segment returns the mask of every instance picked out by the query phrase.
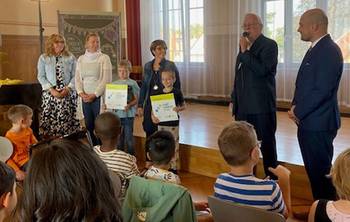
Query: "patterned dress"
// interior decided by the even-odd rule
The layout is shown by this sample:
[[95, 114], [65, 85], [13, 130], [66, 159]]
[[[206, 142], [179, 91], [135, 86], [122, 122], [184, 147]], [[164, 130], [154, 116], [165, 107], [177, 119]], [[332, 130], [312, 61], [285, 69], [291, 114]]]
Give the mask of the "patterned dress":
[[[40, 118], [40, 134], [43, 136], [47, 136], [52, 137], [68, 135], [72, 133], [76, 132], [80, 129], [80, 125], [78, 119], [76, 118], [77, 106], [77, 94], [75, 90], [70, 90], [68, 95], [63, 98], [57, 98], [51, 95], [50, 90], [44, 90], [42, 96], [42, 110]], [[64, 89], [65, 86], [63, 82], [63, 69], [62, 56], [58, 56], [56, 59], [56, 77], [57, 81], [56, 84], [55, 89], [59, 91]]]

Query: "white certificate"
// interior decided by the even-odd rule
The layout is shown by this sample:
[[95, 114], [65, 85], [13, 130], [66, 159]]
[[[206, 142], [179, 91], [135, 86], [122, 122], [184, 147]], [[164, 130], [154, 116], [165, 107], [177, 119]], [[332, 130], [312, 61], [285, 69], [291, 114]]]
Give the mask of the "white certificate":
[[178, 114], [173, 110], [176, 106], [173, 92], [168, 94], [164, 94], [152, 96], [150, 97], [151, 99], [152, 109], [153, 113], [159, 120], [161, 122], [178, 120]]
[[105, 101], [105, 103], [107, 107], [107, 109], [113, 109], [124, 110], [127, 103], [128, 85], [106, 84]]

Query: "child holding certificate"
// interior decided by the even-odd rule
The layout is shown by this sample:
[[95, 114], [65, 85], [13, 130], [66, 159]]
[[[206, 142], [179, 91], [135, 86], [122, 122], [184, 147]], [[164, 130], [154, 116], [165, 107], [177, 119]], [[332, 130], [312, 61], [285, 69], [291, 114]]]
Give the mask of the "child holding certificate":
[[[170, 164], [172, 171], [176, 172], [180, 168], [179, 161], [179, 117], [178, 114], [176, 120], [161, 120], [159, 115], [157, 116], [159, 110], [155, 110], [153, 98], [160, 98], [161, 94], [165, 101], [172, 97], [172, 103], [176, 106], [172, 106], [170, 112], [174, 112], [178, 113], [185, 109], [185, 104], [182, 92], [178, 89], [173, 87], [174, 83], [176, 80], [174, 71], [168, 69], [164, 69], [161, 73], [161, 77], [163, 86], [163, 90], [158, 92], [160, 95], [155, 97], [151, 96], [152, 108], [152, 121], [156, 124], [158, 124], [158, 130], [164, 130], [168, 131], [172, 133], [175, 139], [176, 144], [175, 153], [175, 159], [174, 157]], [[163, 112], [167, 110], [167, 105], [161, 106], [164, 108]], [[170, 119], [172, 119], [170, 116], [173, 115], [169, 114]], [[164, 117], [164, 115], [161, 116]]]
[[[109, 95], [114, 96], [109, 93], [109, 88], [114, 88], [119, 87], [117, 90], [125, 89], [126, 100], [125, 100], [123, 105], [121, 107], [123, 108], [117, 108], [117, 109], [109, 107], [109, 103], [108, 98], [106, 100], [107, 109], [111, 110], [117, 114], [121, 121], [122, 129], [118, 145], [118, 149], [125, 151], [125, 145], [127, 148], [127, 152], [132, 155], [135, 155], [134, 146], [133, 128], [137, 102], [139, 91], [139, 87], [136, 81], [129, 78], [129, 76], [131, 69], [131, 65], [130, 61], [126, 60], [121, 60], [118, 65], [118, 73], [119, 79], [113, 82], [109, 85], [107, 85], [106, 92], [106, 97]], [[118, 103], [121, 101], [115, 101], [122, 98], [121, 94], [116, 94], [119, 96], [113, 97], [112, 102]]]

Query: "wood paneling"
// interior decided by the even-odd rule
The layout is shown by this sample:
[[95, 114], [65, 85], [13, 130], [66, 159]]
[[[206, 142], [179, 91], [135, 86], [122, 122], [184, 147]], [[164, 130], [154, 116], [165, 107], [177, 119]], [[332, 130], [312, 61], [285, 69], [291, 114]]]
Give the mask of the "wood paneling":
[[1, 79], [7, 78], [14, 79], [20, 79], [26, 82], [37, 82], [37, 64], [38, 58], [40, 54], [39, 43], [39, 36], [28, 36], [6, 35], [2, 35], [2, 45], [3, 51], [8, 54], [8, 63], [3, 64], [2, 68]]

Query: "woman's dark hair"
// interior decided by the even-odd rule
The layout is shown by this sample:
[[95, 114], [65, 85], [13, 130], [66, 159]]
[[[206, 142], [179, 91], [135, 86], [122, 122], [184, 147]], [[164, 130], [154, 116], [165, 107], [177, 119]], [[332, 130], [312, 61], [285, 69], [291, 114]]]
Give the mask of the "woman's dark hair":
[[150, 50], [153, 56], [154, 56], [156, 55], [152, 52], [159, 46], [160, 46], [165, 50], [167, 50], [167, 46], [164, 40], [158, 39], [156, 40], [155, 40], [151, 43], [150, 48]]
[[90, 148], [81, 143], [64, 139], [58, 139], [53, 141], [45, 147], [43, 147], [33, 154], [29, 164], [29, 169], [24, 184], [23, 200], [21, 201], [19, 219], [21, 221], [52, 221], [56, 222], [67, 221], [79, 221], [93, 222], [98, 221], [117, 222], [122, 221], [120, 213], [120, 206], [118, 201], [114, 194], [114, 190], [106, 166]]
[[173, 136], [169, 131], [161, 130], [160, 130], [151, 135], [146, 141], [145, 147], [149, 150], [149, 153], [150, 158], [154, 163], [159, 164], [168, 164], [171, 160], [173, 157], [175, 153], [175, 146], [176, 146], [174, 137]]
[[[13, 189], [13, 186], [15, 182], [15, 173], [13, 169], [11, 168], [5, 163], [1, 161], [0, 162], [0, 198], [5, 194], [10, 193], [8, 192], [12, 193]], [[0, 208], [1, 210], [1, 205]]]

